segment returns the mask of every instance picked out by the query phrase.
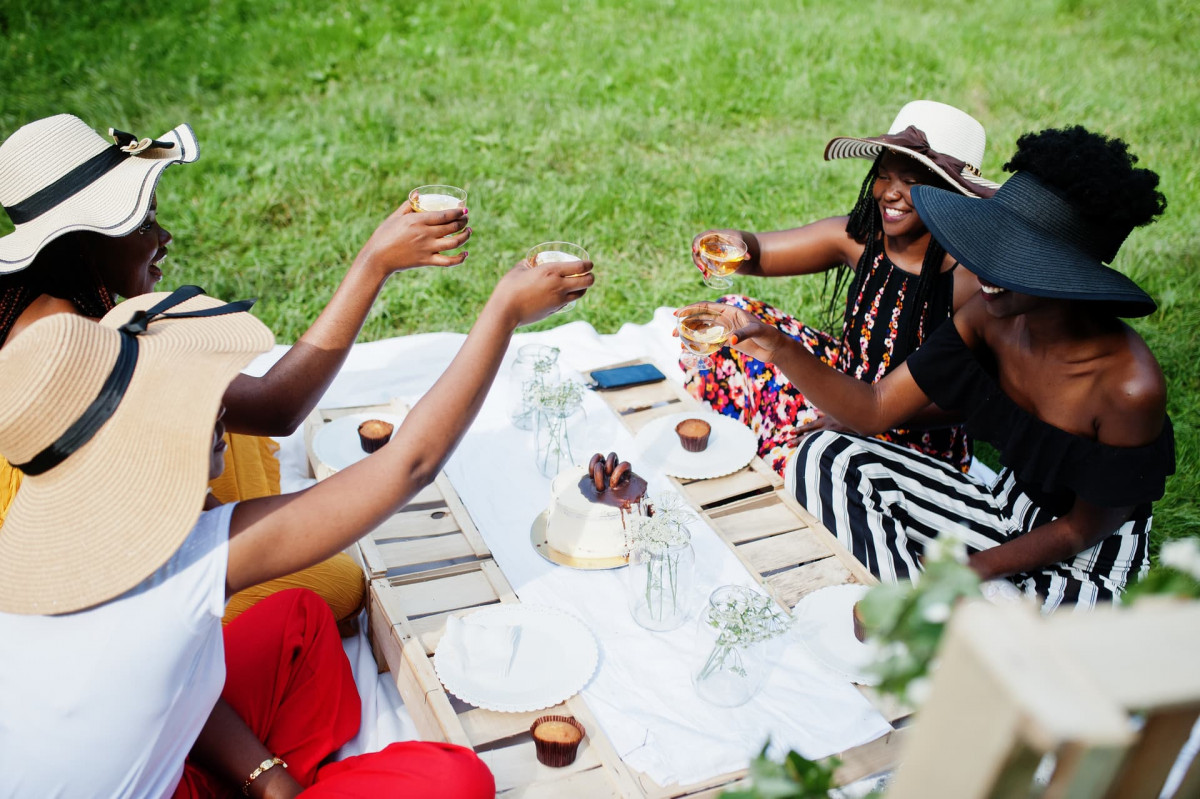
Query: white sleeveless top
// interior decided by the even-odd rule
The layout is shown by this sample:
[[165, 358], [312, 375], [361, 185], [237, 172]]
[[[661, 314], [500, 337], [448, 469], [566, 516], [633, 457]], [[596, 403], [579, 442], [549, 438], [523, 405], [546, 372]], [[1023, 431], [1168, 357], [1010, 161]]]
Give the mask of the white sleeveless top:
[[203, 514], [174, 557], [141, 584], [116, 599], [76, 613], [59, 616], [35, 616], [0, 613], [0, 797], [170, 797], [181, 778], [186, 757], [220, 695], [225, 676], [221, 619], [224, 609], [231, 503]]

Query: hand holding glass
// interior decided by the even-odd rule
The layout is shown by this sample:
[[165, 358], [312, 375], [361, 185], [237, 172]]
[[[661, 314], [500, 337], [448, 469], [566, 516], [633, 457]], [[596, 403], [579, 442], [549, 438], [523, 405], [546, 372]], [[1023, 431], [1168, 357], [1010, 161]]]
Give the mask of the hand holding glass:
[[421, 212], [442, 211], [465, 207], [467, 195], [466, 190], [454, 186], [444, 185], [427, 185], [415, 188], [410, 192], [409, 197], [414, 211]]
[[[589, 254], [580, 246], [572, 243], [561, 241], [552, 241], [539, 244], [530, 249], [526, 256], [526, 260], [531, 267], [535, 267], [548, 264], [575, 261], [585, 261], [590, 260]], [[576, 301], [572, 300], [559, 309], [556, 313], [568, 312], [575, 307]]]
[[718, 313], [700, 308], [689, 310], [677, 317], [677, 331], [685, 352], [680, 362], [686, 368], [697, 367], [702, 370], [712, 369], [714, 364], [709, 356], [727, 343], [731, 331]]
[[698, 256], [704, 271], [704, 282], [706, 286], [716, 289], [729, 289], [733, 283], [730, 276], [738, 270], [747, 257], [747, 245], [739, 237], [714, 232], [702, 237], [696, 245]]

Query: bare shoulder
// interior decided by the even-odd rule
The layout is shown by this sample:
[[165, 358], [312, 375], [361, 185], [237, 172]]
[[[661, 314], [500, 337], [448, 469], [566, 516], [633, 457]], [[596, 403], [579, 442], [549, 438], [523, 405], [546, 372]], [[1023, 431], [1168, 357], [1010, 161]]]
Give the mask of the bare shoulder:
[[1115, 356], [1113, 365], [1104, 377], [1102, 387], [1105, 409], [1100, 418], [1098, 437], [1103, 443], [1119, 446], [1141, 446], [1154, 441], [1162, 430], [1166, 417], [1166, 381], [1160, 366], [1145, 341], [1131, 328], [1123, 324], [1119, 334], [1122, 351]]
[[4, 343], [10, 342], [17, 336], [36, 321], [57, 314], [66, 313], [80, 315], [79, 311], [73, 303], [67, 300], [44, 294], [34, 300], [20, 315], [13, 324], [11, 329]]
[[966, 302], [954, 313], [953, 321], [961, 339], [968, 348], [975, 349], [982, 345], [987, 345], [991, 335], [997, 334], [994, 329], [996, 320], [988, 313], [978, 292]]

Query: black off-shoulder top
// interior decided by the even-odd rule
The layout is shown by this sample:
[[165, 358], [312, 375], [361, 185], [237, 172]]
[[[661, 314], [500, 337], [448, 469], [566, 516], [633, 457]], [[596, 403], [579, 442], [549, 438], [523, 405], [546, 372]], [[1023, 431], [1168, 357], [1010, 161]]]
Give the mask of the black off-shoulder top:
[[1002, 464], [1012, 470], [1020, 486], [1039, 506], [1058, 516], [1070, 510], [1076, 496], [1099, 507], [1137, 506], [1133, 518], [1144, 518], [1150, 515], [1150, 504], [1164, 495], [1166, 478], [1175, 472], [1174, 433], [1169, 417], [1154, 442], [1138, 447], [1115, 447], [1073, 434], [1045, 422], [1022, 408], [1004, 393], [997, 381], [962, 339], [953, 323], [941, 325], [905, 362], [921, 390], [942, 409], [964, 412], [968, 434], [991, 443], [999, 451]]

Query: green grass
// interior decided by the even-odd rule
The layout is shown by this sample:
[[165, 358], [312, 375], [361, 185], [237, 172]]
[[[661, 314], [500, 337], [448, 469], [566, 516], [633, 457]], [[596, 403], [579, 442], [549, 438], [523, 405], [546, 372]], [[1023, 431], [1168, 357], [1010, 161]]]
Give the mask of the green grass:
[[[1157, 536], [1199, 535], [1200, 309], [1200, 161], [1200, 85], [1195, 76], [1200, 7], [1191, 1], [1017, 0], [1011, 3], [918, 0], [908, 3], [771, 0], [741, 4], [711, 0], [512, 0], [506, 3], [380, 0], [167, 0], [135, 7], [112, 0], [0, 0], [0, 134], [52, 112], [75, 112], [98, 129], [112, 125], [150, 136], [189, 120], [201, 140], [201, 162], [169, 170], [160, 190], [160, 217], [176, 237], [167, 283], [195, 282], [222, 296], [259, 296], [258, 312], [283, 341], [295, 340], [329, 296], [353, 254], [377, 223], [416, 185], [445, 181], [468, 187], [474, 235], [465, 267], [403, 274], [389, 284], [366, 326], [365, 339], [432, 330], [465, 330], [499, 274], [535, 242], [558, 237], [579, 241], [594, 255], [600, 281], [570, 318], [586, 318], [602, 332], [649, 319], [653, 309], [707, 296], [685, 254], [692, 235], [710, 225], [775, 230], [847, 210], [866, 163], [821, 161], [822, 148], [831, 135], [879, 133], [908, 98], [936, 98], [970, 110], [990, 133], [984, 173], [996, 176], [1022, 131], [1076, 123], [1123, 138], [1162, 179], [1170, 208], [1159, 224], [1133, 233], [1117, 262], [1162, 303], [1157, 315], [1134, 323], [1158, 355], [1170, 382], [1170, 411], [1176, 427], [1179, 467], [1156, 511]], [[740, 281], [737, 288], [813, 318], [821, 303], [821, 280]]]

